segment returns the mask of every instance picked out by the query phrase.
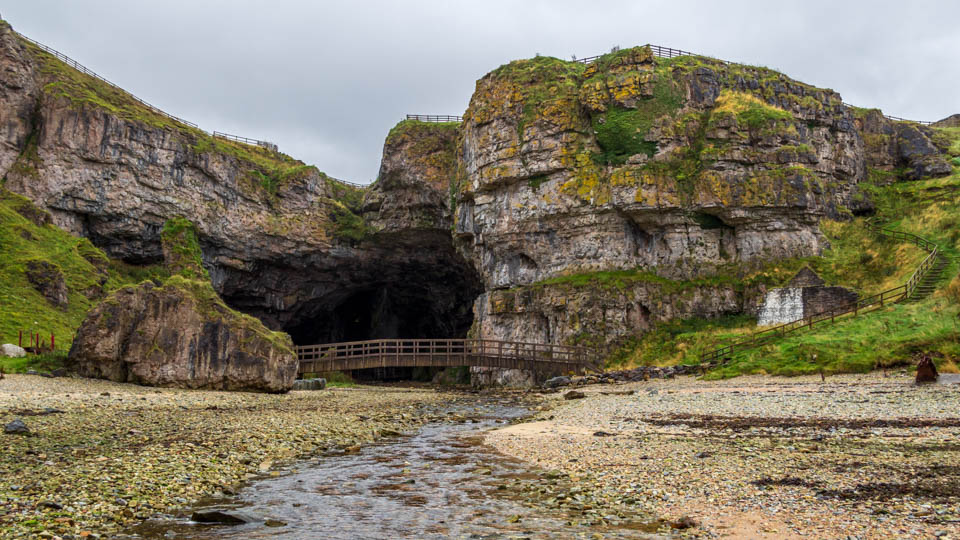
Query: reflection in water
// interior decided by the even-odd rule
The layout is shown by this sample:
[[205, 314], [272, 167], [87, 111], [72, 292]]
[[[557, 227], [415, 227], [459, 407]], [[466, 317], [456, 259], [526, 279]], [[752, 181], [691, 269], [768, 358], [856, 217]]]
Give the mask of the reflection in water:
[[[470, 406], [449, 406], [445, 410], [471, 419], [465, 423], [430, 423], [413, 435], [384, 441], [352, 453], [325, 456], [288, 475], [256, 481], [228, 505], [264, 518], [267, 522], [237, 526], [210, 526], [185, 522], [148, 522], [134, 531], [144, 538], [319, 538], [344, 539], [431, 538], [565, 538], [590, 537], [596, 530], [570, 524], [570, 516], [539, 511], [503, 495], [506, 481], [536, 477], [520, 463], [480, 445], [480, 432], [529, 412], [515, 404], [473, 402]], [[603, 538], [635, 538], [643, 535], [635, 529], [604, 529]]]

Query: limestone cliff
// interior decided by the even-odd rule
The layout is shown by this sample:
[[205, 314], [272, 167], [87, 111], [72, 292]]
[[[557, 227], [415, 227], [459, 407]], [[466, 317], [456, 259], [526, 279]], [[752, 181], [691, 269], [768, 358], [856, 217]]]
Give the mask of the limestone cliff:
[[[913, 122], [897, 121], [887, 118], [878, 109], [854, 109], [855, 123], [864, 140], [864, 147], [866, 163], [872, 170], [899, 175], [905, 179], [912, 180], [933, 176], [942, 176], [952, 173], [952, 168], [944, 155], [950, 143], [940, 140], [933, 128]], [[949, 118], [942, 121], [946, 124], [950, 122]]]
[[440, 230], [448, 233], [452, 225], [451, 210], [451, 185], [457, 169], [456, 151], [459, 123], [428, 123], [415, 120], [404, 120], [392, 129], [385, 140], [379, 175], [373, 189], [366, 194], [363, 206], [364, 218], [378, 231], [393, 232], [415, 229]]
[[[818, 228], [820, 219], [870, 211], [870, 203], [856, 187], [868, 176], [862, 123], [836, 92], [807, 85], [769, 69], [733, 64], [702, 57], [656, 58], [648, 48], [640, 47], [607, 54], [588, 65], [543, 57], [509, 63], [480, 79], [463, 120], [455, 236], [459, 248], [474, 261], [487, 291], [475, 302], [475, 332], [482, 337], [536, 341], [610, 343], [665, 319], [755, 311], [765, 283], [740, 279], [768, 262], [820, 254], [826, 243]], [[605, 287], [600, 285], [611, 270], [631, 277], [627, 286]], [[920, 174], [935, 174], [935, 168], [923, 168]]]

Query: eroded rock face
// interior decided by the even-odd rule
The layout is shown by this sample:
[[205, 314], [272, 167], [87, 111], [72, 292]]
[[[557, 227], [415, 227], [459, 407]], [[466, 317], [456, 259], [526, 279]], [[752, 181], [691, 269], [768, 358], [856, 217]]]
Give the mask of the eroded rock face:
[[149, 282], [115, 291], [88, 314], [77, 333], [70, 351], [68, 363], [82, 376], [148, 385], [227, 390], [250, 390], [272, 392], [284, 392], [290, 389], [296, 376], [298, 363], [288, 335], [269, 331], [255, 318], [240, 315], [226, 307], [207, 284], [174, 276], [162, 288]]
[[674, 64], [657, 61], [641, 47], [588, 66], [552, 59], [519, 60], [482, 78], [465, 116], [462, 155], [466, 170], [456, 225], [461, 247], [472, 256], [489, 288], [514, 287], [569, 273], [606, 269], [653, 268], [666, 277], [688, 278], [709, 273], [718, 263], [766, 260], [818, 254], [824, 245], [817, 221], [856, 204], [852, 195], [865, 172], [861, 142], [849, 113], [836, 93], [804, 85], [772, 72], [700, 59]]
[[423, 229], [449, 231], [452, 224], [450, 203], [451, 199], [450, 186], [457, 169], [456, 151], [459, 123], [428, 123], [407, 119], [394, 127], [386, 138], [377, 182], [364, 198], [363, 213], [368, 222], [379, 231], [388, 232], [409, 231], [413, 229]]
[[65, 308], [68, 303], [68, 290], [61, 269], [56, 265], [48, 261], [40, 260], [30, 260], [25, 265], [25, 275], [33, 287], [45, 297], [48, 302], [60, 308]]
[[666, 292], [659, 284], [639, 281], [620, 285], [592, 283], [583, 285], [567, 282], [486, 292], [479, 297], [475, 305], [475, 328], [480, 336], [517, 341], [568, 344], [578, 343], [605, 346], [621, 337], [647, 331], [657, 323], [679, 318], [712, 317], [726, 314], [755, 313], [762, 288], [745, 290], [732, 284], [719, 286], [692, 286], [679, 290]]
[[[850, 111], [835, 92], [806, 85], [769, 70], [729, 64], [698, 57], [663, 62], [641, 47], [606, 56], [588, 66], [546, 57], [510, 63], [480, 79], [465, 117], [460, 154], [463, 169], [454, 224], [458, 247], [473, 260], [487, 289], [474, 305], [477, 337], [567, 343], [599, 335], [603, 344], [648, 328], [652, 320], [756, 311], [760, 291], [705, 284], [675, 295], [668, 290], [712, 274], [731, 262], [748, 269], [775, 260], [819, 254], [826, 244], [818, 227], [819, 219], [867, 210], [870, 204], [856, 190], [866, 171], [862, 141]], [[639, 269], [655, 276], [623, 288], [558, 286], [565, 276]]]
[[[864, 151], [868, 167], [890, 172], [900, 168], [905, 179], [913, 180], [926, 177], [949, 175], [952, 171], [952, 167], [934, 141], [933, 131], [930, 127], [910, 122], [899, 122], [886, 118], [881, 111], [875, 109], [856, 111], [855, 124], [862, 134], [865, 145]], [[950, 123], [950, 118], [940, 121]]]

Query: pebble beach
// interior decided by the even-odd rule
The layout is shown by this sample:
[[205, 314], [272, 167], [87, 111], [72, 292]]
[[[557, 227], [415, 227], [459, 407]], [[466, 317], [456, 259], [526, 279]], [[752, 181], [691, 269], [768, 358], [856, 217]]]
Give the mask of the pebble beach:
[[347, 448], [418, 427], [424, 421], [423, 406], [451, 397], [432, 390], [392, 388], [334, 388], [316, 392], [300, 391], [280, 395], [155, 388], [99, 380], [7, 374], [0, 382], [0, 423], [5, 425], [19, 418], [30, 429], [28, 434], [2, 434], [0, 440], [0, 538], [107, 538], [144, 519], [173, 514], [207, 497], [233, 493], [252, 479], [277, 473], [280, 467], [334, 448]]
[[563, 400], [564, 389], [552, 395], [543, 410], [526, 422], [490, 432], [485, 440], [499, 451], [545, 469], [558, 471], [579, 486], [576, 497], [559, 497], [559, 506], [572, 503], [615, 521], [647, 516], [664, 520], [661, 532], [693, 537], [746, 538], [960, 538], [960, 384], [916, 386], [907, 374], [885, 375], [879, 374], [788, 378], [746, 377], [710, 383], [689, 377], [614, 385], [592, 385], [579, 388], [584, 399]]

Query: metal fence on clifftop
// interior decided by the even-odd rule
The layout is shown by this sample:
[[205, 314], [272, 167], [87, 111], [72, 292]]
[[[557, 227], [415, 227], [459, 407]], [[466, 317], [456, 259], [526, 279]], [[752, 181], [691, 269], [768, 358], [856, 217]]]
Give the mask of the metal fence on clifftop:
[[405, 120], [415, 120], [423, 122], [462, 122], [463, 120], [462, 116], [445, 115], [429, 115], [407, 114]]

